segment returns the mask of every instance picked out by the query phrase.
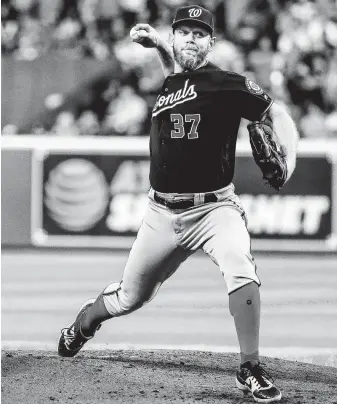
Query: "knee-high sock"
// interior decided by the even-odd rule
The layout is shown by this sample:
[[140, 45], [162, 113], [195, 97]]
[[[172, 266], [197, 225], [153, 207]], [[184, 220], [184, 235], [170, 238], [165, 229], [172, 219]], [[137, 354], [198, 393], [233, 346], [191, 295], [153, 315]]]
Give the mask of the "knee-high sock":
[[81, 317], [80, 322], [80, 329], [84, 336], [91, 336], [95, 331], [98, 325], [112, 317], [110, 313], [107, 310], [103, 300], [103, 296], [101, 293], [93, 304], [93, 305], [88, 308]]
[[247, 361], [258, 362], [259, 360], [259, 338], [260, 316], [260, 299], [259, 286], [254, 282], [252, 282], [234, 292], [229, 295], [229, 309], [231, 314], [234, 318], [236, 330], [240, 347], [241, 355], [241, 364]]

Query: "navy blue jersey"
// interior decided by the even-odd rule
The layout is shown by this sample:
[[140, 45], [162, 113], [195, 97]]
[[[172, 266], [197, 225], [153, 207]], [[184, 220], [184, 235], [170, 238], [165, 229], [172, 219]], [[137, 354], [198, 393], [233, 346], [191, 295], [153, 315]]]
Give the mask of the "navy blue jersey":
[[243, 76], [230, 72], [226, 72], [209, 62], [204, 66], [193, 71], [169, 75], [165, 80], [152, 112], [152, 123], [150, 137], [150, 184], [157, 191], [169, 193], [198, 193], [211, 191], [224, 187], [232, 181], [234, 173], [236, 141], [240, 122], [242, 117], [252, 121], [259, 120], [266, 110], [270, 107], [272, 100], [258, 85]]

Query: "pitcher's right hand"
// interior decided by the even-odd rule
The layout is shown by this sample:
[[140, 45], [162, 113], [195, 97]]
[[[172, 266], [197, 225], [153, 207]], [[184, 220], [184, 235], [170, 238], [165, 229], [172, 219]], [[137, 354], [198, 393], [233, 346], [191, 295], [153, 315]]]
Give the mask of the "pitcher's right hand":
[[158, 32], [152, 27], [148, 24], [137, 24], [130, 30], [130, 34], [131, 40], [142, 45], [143, 47], [148, 48], [154, 48], [158, 46], [160, 39]]

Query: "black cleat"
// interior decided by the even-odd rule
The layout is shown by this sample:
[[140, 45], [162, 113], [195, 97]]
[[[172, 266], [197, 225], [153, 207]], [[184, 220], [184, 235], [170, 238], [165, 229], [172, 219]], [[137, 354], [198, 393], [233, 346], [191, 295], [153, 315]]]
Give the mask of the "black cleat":
[[[62, 329], [58, 344], [58, 352], [59, 356], [66, 357], [72, 357], [76, 355], [88, 340], [92, 339], [95, 333], [89, 337], [85, 337], [80, 330], [80, 323], [79, 321], [84, 312], [95, 302], [95, 299], [90, 299], [83, 304], [80, 308], [74, 323], [69, 326]], [[95, 332], [101, 327], [101, 323], [95, 331]]]
[[281, 400], [282, 395], [280, 390], [273, 385], [273, 380], [271, 376], [261, 367], [260, 363], [255, 365], [248, 361], [242, 364], [237, 372], [236, 379], [236, 384], [239, 389], [245, 393], [251, 392], [255, 401], [259, 403], [272, 403]]

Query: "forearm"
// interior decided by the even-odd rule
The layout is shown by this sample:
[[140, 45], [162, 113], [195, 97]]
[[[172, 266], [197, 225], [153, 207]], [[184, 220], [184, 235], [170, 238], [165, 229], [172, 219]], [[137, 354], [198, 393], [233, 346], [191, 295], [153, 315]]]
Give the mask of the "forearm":
[[275, 103], [271, 107], [267, 113], [272, 121], [273, 130], [276, 135], [277, 139], [279, 143], [283, 148], [286, 154], [286, 159], [288, 172], [287, 175], [287, 181], [291, 177], [296, 165], [296, 158], [297, 148], [299, 136], [294, 122], [290, 116], [283, 107]]
[[174, 64], [173, 51], [171, 46], [165, 41], [160, 38], [158, 38], [156, 48], [159, 57], [161, 62], [165, 77], [172, 73], [174, 70]]

